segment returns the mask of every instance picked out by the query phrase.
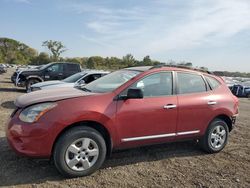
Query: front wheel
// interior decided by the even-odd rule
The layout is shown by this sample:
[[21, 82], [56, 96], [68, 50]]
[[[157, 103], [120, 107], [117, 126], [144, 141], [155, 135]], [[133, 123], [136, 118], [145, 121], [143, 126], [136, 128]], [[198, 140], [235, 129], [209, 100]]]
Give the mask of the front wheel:
[[57, 142], [54, 149], [53, 157], [54, 163], [59, 172], [63, 175], [67, 177], [73, 177], [86, 176], [91, 174], [101, 167], [105, 159], [106, 155], [106, 146], [105, 141], [99, 132], [94, 129], [87, 127], [76, 127], [71, 129], [62, 135]]
[[31, 92], [31, 87], [32, 85], [37, 83], [40, 82], [38, 79], [30, 79], [26, 81], [26, 91], [27, 93]]
[[224, 148], [227, 143], [229, 131], [228, 127], [225, 121], [224, 121], [220, 119], [215, 119], [215, 120], [211, 122], [207, 129], [206, 133], [200, 141], [200, 144], [203, 150], [204, 149], [206, 152], [211, 153], [216, 153], [220, 151]]

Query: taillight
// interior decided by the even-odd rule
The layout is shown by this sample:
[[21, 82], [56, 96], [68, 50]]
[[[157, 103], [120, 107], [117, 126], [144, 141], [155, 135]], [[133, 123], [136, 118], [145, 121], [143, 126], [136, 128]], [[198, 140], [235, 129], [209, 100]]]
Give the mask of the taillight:
[[239, 112], [239, 99], [235, 96], [233, 94], [234, 104], [234, 108], [235, 114], [238, 114]]

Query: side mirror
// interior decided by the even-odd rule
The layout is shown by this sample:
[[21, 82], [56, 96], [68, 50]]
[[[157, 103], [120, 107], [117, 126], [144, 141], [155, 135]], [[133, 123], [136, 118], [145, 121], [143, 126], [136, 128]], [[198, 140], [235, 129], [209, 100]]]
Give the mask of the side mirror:
[[86, 84], [84, 80], [82, 80], [78, 81], [76, 84], [75, 82], [75, 87], [80, 87], [86, 85]]
[[50, 67], [46, 69], [45, 72], [49, 73], [53, 71], [52, 70]]
[[140, 89], [128, 89], [127, 96], [126, 98], [129, 99], [139, 99], [143, 98], [143, 91]]
[[86, 84], [84, 80], [81, 80], [77, 83], [80, 85], [85, 85]]

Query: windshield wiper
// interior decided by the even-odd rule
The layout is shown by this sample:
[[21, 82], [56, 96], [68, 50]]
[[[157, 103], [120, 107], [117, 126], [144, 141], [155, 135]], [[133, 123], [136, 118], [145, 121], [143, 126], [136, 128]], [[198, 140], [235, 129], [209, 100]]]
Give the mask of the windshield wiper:
[[90, 90], [85, 87], [84, 87], [80, 89], [87, 92], [91, 92], [91, 90]]

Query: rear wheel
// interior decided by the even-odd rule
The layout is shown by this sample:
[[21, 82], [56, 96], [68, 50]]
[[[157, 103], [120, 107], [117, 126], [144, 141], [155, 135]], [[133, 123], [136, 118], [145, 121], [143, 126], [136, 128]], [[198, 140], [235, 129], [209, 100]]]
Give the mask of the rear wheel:
[[26, 81], [26, 91], [27, 93], [31, 92], [31, 87], [32, 85], [37, 83], [40, 82], [38, 79], [30, 79]]
[[216, 119], [212, 121], [208, 127], [206, 133], [200, 141], [200, 146], [201, 144], [202, 149], [209, 153], [216, 153], [220, 151], [224, 148], [227, 143], [229, 131], [228, 127], [225, 121], [224, 121], [220, 119]]
[[54, 149], [53, 157], [54, 163], [59, 172], [63, 175], [67, 177], [73, 177], [86, 176], [91, 174], [101, 167], [105, 159], [106, 155], [106, 146], [105, 141], [99, 132], [94, 129], [87, 127], [76, 127], [71, 129], [62, 135], [57, 142]]

